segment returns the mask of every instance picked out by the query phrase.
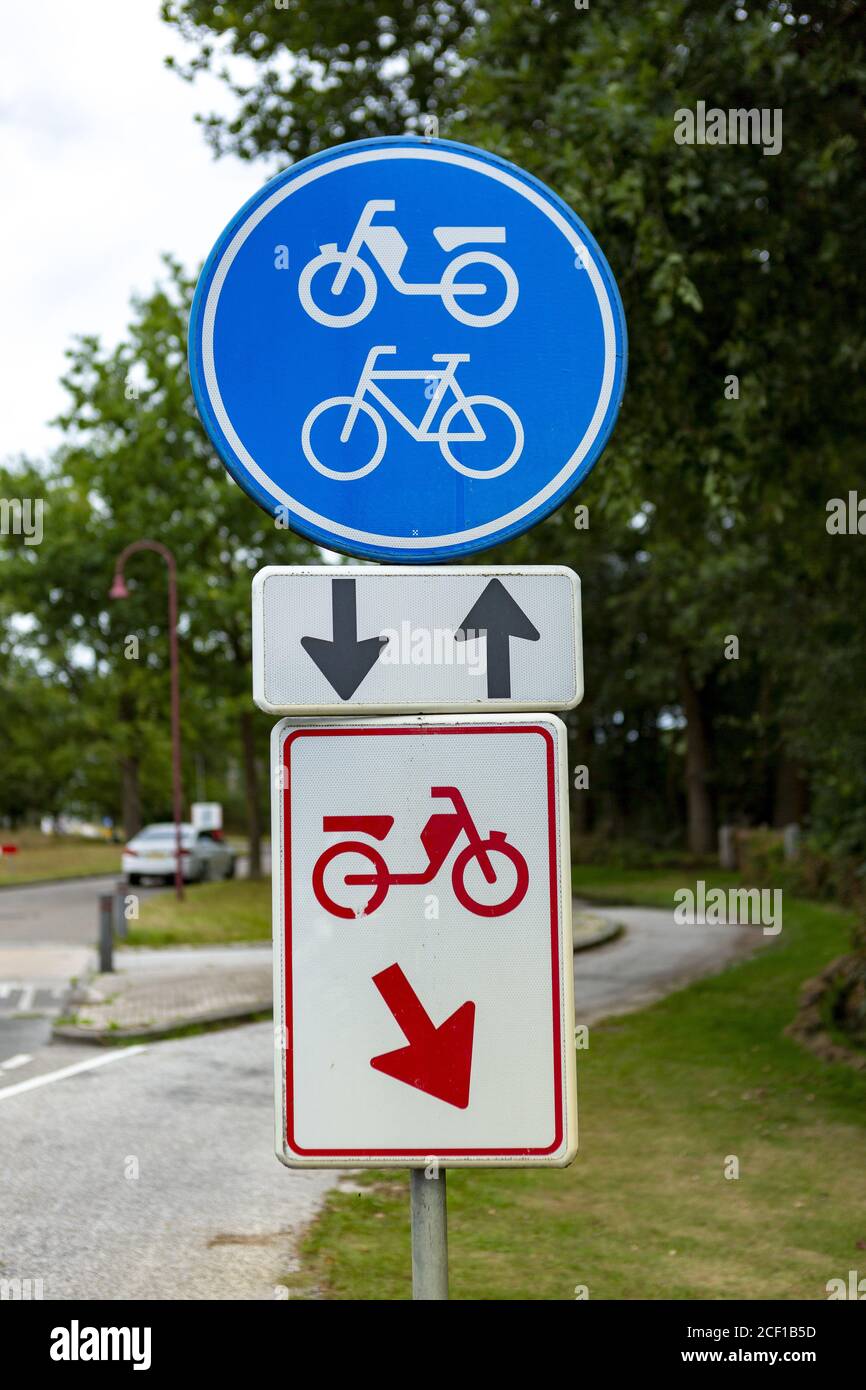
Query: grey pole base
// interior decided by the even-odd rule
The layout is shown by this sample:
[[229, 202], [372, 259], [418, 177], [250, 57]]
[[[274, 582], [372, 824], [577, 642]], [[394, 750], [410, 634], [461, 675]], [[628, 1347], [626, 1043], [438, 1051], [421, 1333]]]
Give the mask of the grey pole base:
[[424, 1169], [410, 1170], [410, 1197], [413, 1300], [448, 1300], [447, 1210], [446, 1173], [444, 1168], [438, 1170], [438, 1177], [426, 1177]]
[[100, 968], [100, 973], [113, 973], [113, 936], [114, 896], [110, 894], [102, 894], [99, 898], [99, 933], [98, 944]]

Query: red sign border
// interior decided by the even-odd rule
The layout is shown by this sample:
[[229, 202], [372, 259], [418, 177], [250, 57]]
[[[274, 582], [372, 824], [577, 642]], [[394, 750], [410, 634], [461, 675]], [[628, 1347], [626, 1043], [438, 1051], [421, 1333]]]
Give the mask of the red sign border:
[[[284, 999], [286, 1030], [283, 1077], [286, 1128], [285, 1141], [290, 1152], [301, 1158], [429, 1158], [433, 1153], [438, 1158], [518, 1158], [541, 1157], [554, 1153], [563, 1144], [563, 1114], [562, 1033], [560, 1016], [559, 919], [559, 889], [557, 859], [556, 814], [557, 808], [556, 789], [557, 747], [552, 731], [539, 725], [509, 723], [485, 725], [451, 724], [414, 726], [378, 724], [374, 727], [347, 726], [294, 728], [285, 739], [282, 750], [284, 776], [282, 825], [284, 842]], [[293, 1133], [292, 998], [291, 819], [291, 746], [297, 738], [310, 737], [463, 734], [533, 733], [541, 736], [546, 744], [548, 827], [548, 848], [550, 872], [551, 960], [553, 1037], [555, 1138], [544, 1148], [430, 1148], [368, 1149], [350, 1148], [304, 1149], [296, 1141]]]

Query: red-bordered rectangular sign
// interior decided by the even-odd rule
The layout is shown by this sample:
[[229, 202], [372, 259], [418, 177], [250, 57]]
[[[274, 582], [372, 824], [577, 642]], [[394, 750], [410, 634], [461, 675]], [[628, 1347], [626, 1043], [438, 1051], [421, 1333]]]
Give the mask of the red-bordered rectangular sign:
[[415, 1165], [565, 1165], [576, 1153], [576, 1123], [570, 882], [565, 728], [555, 716], [463, 716], [277, 724], [272, 739], [277, 1155], [290, 1166]]

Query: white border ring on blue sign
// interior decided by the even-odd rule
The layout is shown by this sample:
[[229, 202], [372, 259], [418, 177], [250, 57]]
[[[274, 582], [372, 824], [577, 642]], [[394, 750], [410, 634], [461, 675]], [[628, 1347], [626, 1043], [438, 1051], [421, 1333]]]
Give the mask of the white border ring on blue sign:
[[[192, 305], [189, 335], [190, 372], [197, 408], [230, 474], [267, 513], [286, 516], [292, 528], [317, 544], [363, 558], [430, 563], [482, 551], [524, 532], [553, 512], [585, 477], [603, 450], [614, 425], [624, 390], [627, 359], [625, 316], [614, 278], [595, 240], [574, 212], [541, 182], [499, 157], [459, 143], [413, 137], [391, 137], [345, 144], [302, 161], [268, 183], [239, 212], [220, 237], [202, 272]], [[494, 178], [530, 202], [549, 219], [572, 246], [591, 282], [601, 315], [605, 353], [601, 389], [594, 414], [576, 450], [555, 476], [527, 501], [498, 518], [459, 532], [419, 537], [381, 535], [353, 528], [316, 513], [278, 486], [255, 461], [235, 431], [220, 394], [214, 359], [213, 334], [220, 294], [230, 267], [247, 238], [274, 207], [315, 180], [356, 164], [385, 160], [420, 158], [454, 164]]]

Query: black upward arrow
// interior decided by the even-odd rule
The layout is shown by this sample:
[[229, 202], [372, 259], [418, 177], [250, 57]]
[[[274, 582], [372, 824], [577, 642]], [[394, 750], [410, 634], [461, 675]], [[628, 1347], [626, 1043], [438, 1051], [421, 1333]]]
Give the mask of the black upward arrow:
[[331, 580], [333, 640], [306, 636], [301, 638], [301, 645], [340, 697], [346, 701], [353, 695], [375, 664], [383, 647], [387, 645], [389, 638], [382, 636], [357, 640], [356, 581], [349, 578], [335, 578]]
[[540, 640], [540, 634], [498, 578], [492, 578], [455, 634], [456, 640], [467, 640], [483, 634], [486, 638], [487, 698], [506, 698], [511, 696], [510, 637], [533, 641]]

